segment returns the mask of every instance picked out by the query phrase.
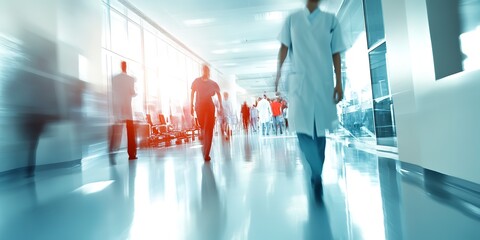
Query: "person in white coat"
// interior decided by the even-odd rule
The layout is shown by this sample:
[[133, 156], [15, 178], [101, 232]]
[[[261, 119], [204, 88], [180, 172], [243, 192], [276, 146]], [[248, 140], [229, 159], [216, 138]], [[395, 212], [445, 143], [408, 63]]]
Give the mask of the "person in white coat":
[[222, 131], [227, 141], [231, 137], [232, 131], [231, 126], [232, 126], [234, 121], [233, 121], [235, 117], [234, 114], [233, 106], [231, 101], [229, 98], [229, 94], [228, 92], [224, 92], [223, 107], [223, 112], [221, 126]]
[[258, 123], [259, 113], [256, 104], [252, 106], [250, 110], [250, 115], [251, 121], [250, 119], [251, 126], [253, 130], [254, 133], [256, 133], [258, 129]]
[[115, 120], [115, 124], [111, 127], [109, 147], [110, 157], [110, 161], [114, 163], [113, 154], [118, 148], [120, 144], [122, 136], [122, 129], [118, 127], [125, 124], [127, 131], [127, 151], [129, 156], [129, 160], [133, 160], [137, 159], [137, 151], [135, 127], [133, 122], [132, 105], [132, 98], [136, 96], [135, 87], [135, 79], [127, 74], [127, 63], [122, 60], [121, 65], [122, 73], [119, 74], [113, 77], [112, 82], [112, 89], [113, 111]]
[[267, 99], [266, 95], [265, 94], [262, 100], [258, 102], [258, 106], [257, 106], [259, 113], [259, 118], [262, 129], [262, 136], [269, 135], [269, 126], [272, 116], [272, 112], [270, 103]]
[[[341, 80], [341, 59], [340, 52], [346, 50], [346, 46], [342, 38], [341, 30], [337, 19], [334, 15], [319, 9], [319, 0], [307, 0], [306, 7], [288, 16], [279, 37], [281, 44], [278, 57], [278, 65], [277, 76], [275, 84], [277, 91], [283, 65], [288, 55], [291, 62], [291, 70], [287, 82], [289, 98], [290, 127], [297, 132], [300, 147], [311, 169], [311, 181], [315, 197], [318, 201], [322, 198], [323, 192], [322, 178], [321, 177], [325, 155], [326, 137], [325, 139], [326, 130], [331, 129], [337, 118], [336, 105], [343, 99], [343, 90]], [[334, 75], [335, 71], [335, 86], [334, 83]]]

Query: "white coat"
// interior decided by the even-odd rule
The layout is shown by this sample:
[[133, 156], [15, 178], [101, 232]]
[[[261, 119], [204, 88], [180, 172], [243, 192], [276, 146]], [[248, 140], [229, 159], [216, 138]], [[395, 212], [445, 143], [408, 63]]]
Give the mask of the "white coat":
[[133, 120], [132, 109], [132, 98], [136, 95], [134, 86], [135, 82], [134, 78], [124, 73], [115, 76], [112, 80], [112, 89], [113, 107], [113, 111], [114, 117], [116, 122], [121, 122], [127, 120]]
[[230, 100], [228, 99], [224, 99], [223, 103], [223, 116], [228, 123], [228, 124], [232, 124], [234, 123], [235, 115], [233, 108], [233, 106]]
[[268, 100], [264, 99], [262, 99], [262, 100], [258, 102], [258, 104], [257, 108], [259, 112], [260, 123], [267, 123], [271, 121], [272, 113], [271, 106]]
[[289, 48], [288, 56], [291, 61], [292, 70], [287, 78], [287, 82], [289, 98], [289, 122], [291, 127], [298, 133], [306, 134], [310, 136], [314, 136], [314, 127], [316, 127], [317, 136], [325, 136], [325, 130], [332, 128], [337, 119], [336, 107], [333, 96], [334, 90], [334, 83], [333, 62], [332, 55], [345, 50], [346, 46], [341, 35], [341, 31], [338, 21], [334, 15], [323, 11], [319, 9], [318, 12], [314, 12], [314, 18], [309, 19], [310, 11], [306, 8], [292, 14], [287, 18], [279, 37], [280, 42]]

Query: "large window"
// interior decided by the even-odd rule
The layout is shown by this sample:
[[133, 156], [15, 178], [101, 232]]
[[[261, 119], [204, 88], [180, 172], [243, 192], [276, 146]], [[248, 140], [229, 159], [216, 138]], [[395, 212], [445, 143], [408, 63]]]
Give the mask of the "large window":
[[428, 15], [428, 20], [434, 65], [436, 79], [439, 80], [451, 75], [467, 70], [480, 69], [480, 48], [478, 42], [480, 42], [480, 0], [427, 0], [426, 3]]
[[377, 140], [377, 144], [387, 146], [397, 147], [397, 143], [393, 103], [393, 100], [390, 89], [386, 62], [387, 50], [387, 44], [385, 37], [381, 0], [364, 0], [364, 7], [369, 53], [369, 58], [373, 100], [374, 110], [373, 108], [375, 123], [375, 133]]
[[395, 146], [396, 144], [395, 135], [396, 137], [395, 129], [392, 97], [390, 91], [386, 65], [386, 43], [384, 43], [369, 53], [371, 69], [371, 75], [373, 91], [375, 120], [377, 142], [382, 145]]
[[370, 63], [371, 77], [373, 92], [373, 98], [378, 99], [390, 95], [390, 92], [388, 79], [386, 65], [386, 43], [380, 44], [380, 46], [369, 52], [369, 59]]
[[460, 12], [461, 24], [461, 33], [460, 38], [461, 50], [464, 56], [463, 61], [463, 70], [469, 70], [480, 69], [480, 4], [480, 0], [460, 0], [459, 8]]
[[103, 75], [109, 87], [112, 76], [120, 72], [120, 61], [128, 61], [128, 73], [136, 78], [136, 89], [137, 95], [132, 102], [135, 120], [143, 120], [147, 113], [152, 115], [152, 120], [157, 121], [158, 114], [163, 114], [167, 117], [177, 114], [182, 114], [181, 109], [189, 103], [189, 86], [194, 78], [198, 77], [201, 61], [192, 53], [182, 47], [172, 39], [165, 36], [157, 29], [140, 16], [128, 9], [116, 0], [104, 1], [103, 45]]
[[111, 45], [111, 49], [108, 49], [120, 55], [125, 56], [127, 55], [128, 45], [127, 21], [124, 17], [115, 11], [110, 11], [111, 23], [110, 35]]
[[367, 32], [368, 42], [368, 47], [371, 48], [384, 40], [385, 36], [384, 26], [383, 21], [383, 13], [382, 9], [381, 0], [365, 0], [364, 3], [365, 19]]
[[142, 55], [143, 51], [142, 46], [142, 32], [140, 28], [140, 26], [135, 23], [129, 21], [128, 24], [128, 42], [127, 53], [128, 53], [127, 57], [131, 58], [137, 62], [142, 63], [143, 61]]
[[344, 100], [339, 107], [341, 111], [340, 118], [343, 128], [346, 130], [347, 134], [364, 142], [370, 142], [375, 143], [375, 133], [372, 97], [372, 87], [370, 79], [369, 61], [368, 54], [368, 46], [366, 34], [364, 14], [361, 1], [352, 1], [346, 7], [348, 12], [345, 16], [350, 24], [349, 29], [349, 35], [345, 36], [346, 40], [352, 43], [352, 47], [342, 55], [342, 60], [345, 60], [342, 64], [342, 75], [344, 83]]

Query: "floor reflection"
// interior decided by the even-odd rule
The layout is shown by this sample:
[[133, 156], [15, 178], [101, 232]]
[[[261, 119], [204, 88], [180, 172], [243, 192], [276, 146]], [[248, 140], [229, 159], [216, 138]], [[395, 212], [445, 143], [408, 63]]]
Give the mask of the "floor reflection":
[[221, 203], [215, 178], [212, 169], [212, 165], [209, 163], [205, 163], [202, 168], [202, 172], [200, 205], [197, 210], [195, 219], [196, 223], [196, 227], [194, 231], [192, 231], [190, 239], [206, 239], [216, 240], [225, 239], [223, 235], [225, 227], [224, 205]]
[[327, 208], [324, 203], [319, 204], [311, 199], [308, 203], [308, 220], [305, 225], [304, 240], [317, 240], [319, 239], [332, 240], [334, 239], [331, 228], [329, 214]]
[[[142, 239], [198, 239], [202, 240], [231, 239], [287, 239], [476, 239], [480, 234], [479, 202], [480, 198], [478, 192], [462, 188], [460, 182], [422, 169], [421, 174], [406, 170], [396, 161], [384, 158], [330, 140], [327, 149], [327, 158], [324, 170], [325, 195], [322, 205], [314, 202], [295, 137], [262, 137], [252, 135], [248, 136], [236, 136], [228, 142], [215, 138], [212, 163], [204, 163], [197, 143], [139, 152], [139, 160], [127, 162], [126, 156], [119, 156], [119, 161], [114, 165], [109, 165], [108, 156], [93, 159], [74, 169], [64, 169], [39, 172], [34, 179], [0, 180], [0, 239]], [[478, 185], [470, 184], [471, 189], [477, 189]]]

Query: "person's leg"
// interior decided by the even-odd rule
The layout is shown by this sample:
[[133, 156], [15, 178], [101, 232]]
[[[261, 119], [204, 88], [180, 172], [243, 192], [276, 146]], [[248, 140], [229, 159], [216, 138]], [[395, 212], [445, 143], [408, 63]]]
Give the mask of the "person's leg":
[[266, 135], [269, 135], [271, 130], [272, 126], [271, 127], [272, 123], [271, 120], [267, 122], [266, 125]]
[[27, 168], [26, 172], [28, 178], [34, 176], [35, 171], [36, 167], [36, 155], [39, 141], [42, 133], [47, 123], [39, 119], [27, 119], [27, 123], [24, 125], [23, 130], [25, 134], [28, 145], [27, 148], [28, 153], [27, 160]]
[[208, 111], [205, 115], [205, 134], [203, 146], [204, 150], [204, 159], [208, 161], [209, 159], [210, 161], [210, 153], [213, 137], [213, 132], [215, 124], [215, 114], [214, 110], [210, 110], [212, 111]]
[[[199, 139], [203, 146], [203, 144], [205, 137], [205, 114], [202, 108], [196, 108], [196, 112], [198, 123], [200, 127], [200, 135]], [[202, 156], [204, 152], [204, 151], [203, 147], [202, 150]]]
[[137, 159], [137, 148], [136, 139], [135, 126], [133, 120], [127, 120], [126, 123], [127, 132], [127, 136], [128, 150], [129, 160], [132, 160]]
[[225, 118], [224, 116], [220, 116], [220, 122], [221, 122], [220, 126], [221, 130], [220, 128], [221, 134], [219, 135], [225, 136], [226, 134], [226, 128], [225, 130], [226, 126]]
[[278, 125], [280, 130], [280, 134], [283, 134], [283, 123], [284, 125], [283, 121], [283, 117], [282, 116], [278, 116]]
[[114, 123], [114, 124], [111, 125], [109, 129], [109, 140], [108, 144], [109, 158], [111, 164], [116, 164], [115, 160], [115, 156], [114, 152], [118, 150], [121, 140], [122, 133], [122, 129], [119, 125]]
[[282, 118], [279, 116], [275, 117], [277, 118], [277, 123], [276, 130], [278, 134], [278, 130], [280, 130], [280, 134], [283, 134], [282, 127]]
[[310, 167], [312, 175], [311, 176], [311, 182], [314, 189], [315, 195], [318, 199], [322, 197], [323, 192], [322, 179], [322, 174], [325, 157], [326, 137], [313, 137], [303, 134], [297, 134], [298, 136], [300, 148], [304, 155], [304, 156]]
[[230, 136], [230, 131], [231, 133], [229, 120], [228, 118], [225, 122], [225, 127], [226, 131], [225, 135], [226, 133], [226, 139], [229, 140]]
[[300, 148], [311, 170], [312, 179], [313, 178], [321, 178], [323, 163], [322, 155], [319, 153], [322, 151], [319, 151], [318, 146], [319, 145], [315, 139], [308, 135], [299, 133], [297, 135], [299, 142]]
[[122, 128], [120, 128], [119, 124], [115, 124], [117, 123], [110, 125], [109, 133], [110, 137], [109, 142], [109, 153], [113, 153], [114, 151], [118, 150], [119, 146], [122, 136]]
[[326, 141], [326, 137], [317, 137], [315, 138], [315, 142], [317, 145], [318, 152], [318, 156], [320, 163], [320, 173], [324, 172], [323, 171], [323, 167], [325, 159]]
[[278, 121], [277, 117], [274, 117], [273, 120], [273, 126], [275, 135], [278, 135]]

